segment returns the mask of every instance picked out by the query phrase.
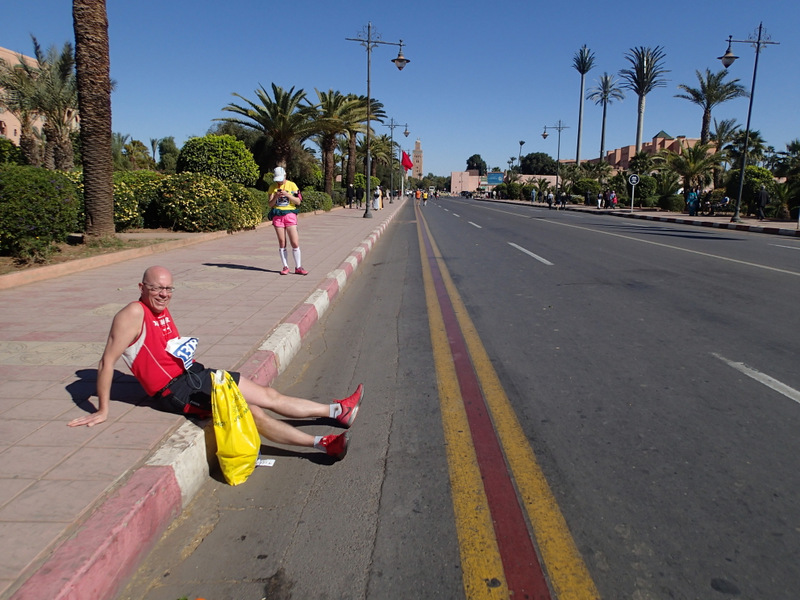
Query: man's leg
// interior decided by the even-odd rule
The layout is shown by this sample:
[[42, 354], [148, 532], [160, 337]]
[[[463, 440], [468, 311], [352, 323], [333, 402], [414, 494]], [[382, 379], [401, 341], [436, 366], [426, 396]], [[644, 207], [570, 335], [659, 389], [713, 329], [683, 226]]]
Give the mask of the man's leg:
[[324, 418], [330, 416], [330, 406], [305, 399], [287, 396], [270, 387], [264, 387], [243, 376], [239, 382], [239, 388], [248, 404], [267, 409], [286, 417], [295, 418]]

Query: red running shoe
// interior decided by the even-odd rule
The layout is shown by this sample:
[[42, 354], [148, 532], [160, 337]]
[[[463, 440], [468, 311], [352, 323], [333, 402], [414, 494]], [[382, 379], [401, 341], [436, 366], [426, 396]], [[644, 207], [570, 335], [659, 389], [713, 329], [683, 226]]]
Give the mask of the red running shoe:
[[284, 266], [280, 272], [281, 275], [288, 275], [290, 272], [290, 270], [288, 266]]
[[360, 403], [363, 398], [363, 384], [359, 384], [357, 388], [353, 394], [347, 398], [338, 401], [342, 409], [341, 414], [336, 419], [343, 425], [349, 428], [352, 424], [358, 413]]
[[308, 271], [301, 267], [297, 267], [295, 270], [295, 274], [302, 275], [307, 275], [308, 273]]
[[349, 431], [338, 435], [333, 434], [322, 437], [318, 445], [325, 449], [326, 454], [338, 460], [343, 459], [347, 453], [349, 440]]

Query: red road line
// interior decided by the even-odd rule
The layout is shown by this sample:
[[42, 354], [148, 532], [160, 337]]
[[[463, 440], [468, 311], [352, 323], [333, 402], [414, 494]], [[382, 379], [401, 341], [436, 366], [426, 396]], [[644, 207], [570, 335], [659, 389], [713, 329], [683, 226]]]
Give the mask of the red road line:
[[443, 318], [480, 471], [493, 522], [497, 543], [510, 592], [516, 597], [546, 600], [551, 598], [550, 594], [515, 487], [487, 409], [486, 403], [449, 295], [447, 291], [425, 226], [420, 224], [432, 277]]

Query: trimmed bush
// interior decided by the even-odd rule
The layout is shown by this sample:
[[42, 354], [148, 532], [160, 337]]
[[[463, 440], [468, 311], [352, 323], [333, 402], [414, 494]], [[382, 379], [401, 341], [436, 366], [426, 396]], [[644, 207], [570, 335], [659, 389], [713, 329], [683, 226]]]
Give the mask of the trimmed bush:
[[670, 196], [661, 197], [658, 202], [659, 207], [663, 210], [673, 212], [683, 212], [686, 206], [685, 198], [679, 194], [675, 194]]
[[333, 199], [326, 193], [310, 189], [302, 190], [302, 201], [299, 207], [299, 212], [312, 212], [318, 210], [322, 210], [326, 212], [330, 211], [333, 206]]
[[268, 197], [266, 193], [255, 190], [236, 183], [230, 183], [228, 186], [231, 193], [231, 200], [234, 206], [234, 218], [228, 230], [253, 229], [264, 220], [263, 196], [267, 196], [266, 200], [268, 201]]
[[118, 171], [113, 174], [114, 202], [114, 213], [115, 231], [120, 232], [132, 228], [157, 227], [158, 220], [156, 208], [159, 183], [165, 176], [153, 171], [141, 170], [137, 171]]
[[206, 174], [228, 183], [239, 183], [246, 186], [253, 186], [259, 177], [259, 170], [252, 155], [243, 142], [230, 135], [207, 135], [203, 137], [191, 138], [185, 143], [178, 156], [176, 167], [176, 173], [190, 172]]
[[76, 231], [79, 205], [74, 185], [64, 174], [36, 167], [10, 165], [0, 168], [0, 252], [28, 261], [43, 261], [54, 249], [54, 244], [65, 241], [68, 234]]
[[223, 182], [211, 176], [192, 172], [185, 172], [164, 178], [159, 185], [157, 195], [157, 208], [160, 226], [167, 227], [177, 231], [186, 231], [190, 232], [226, 230], [234, 229], [235, 209], [228, 186]]
[[20, 148], [15, 145], [10, 139], [4, 137], [0, 137], [0, 164], [8, 163], [20, 165], [26, 164], [26, 161]]

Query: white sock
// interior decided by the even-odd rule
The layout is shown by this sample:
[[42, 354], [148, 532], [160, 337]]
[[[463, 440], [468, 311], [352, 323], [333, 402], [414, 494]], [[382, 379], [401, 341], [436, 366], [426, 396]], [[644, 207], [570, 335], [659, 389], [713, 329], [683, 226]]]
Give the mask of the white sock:
[[301, 261], [301, 252], [299, 248], [300, 247], [296, 248], [292, 248], [292, 252], [296, 268], [300, 268], [302, 266]]
[[329, 413], [330, 418], [337, 418], [343, 411], [340, 403], [334, 403], [330, 405], [330, 415]]
[[282, 263], [284, 267], [288, 267], [287, 254], [285, 246], [284, 248], [279, 248], [279, 253]]
[[314, 439], [314, 448], [322, 452], [326, 452], [326, 448], [325, 447], [320, 445], [323, 436], [315, 436]]

